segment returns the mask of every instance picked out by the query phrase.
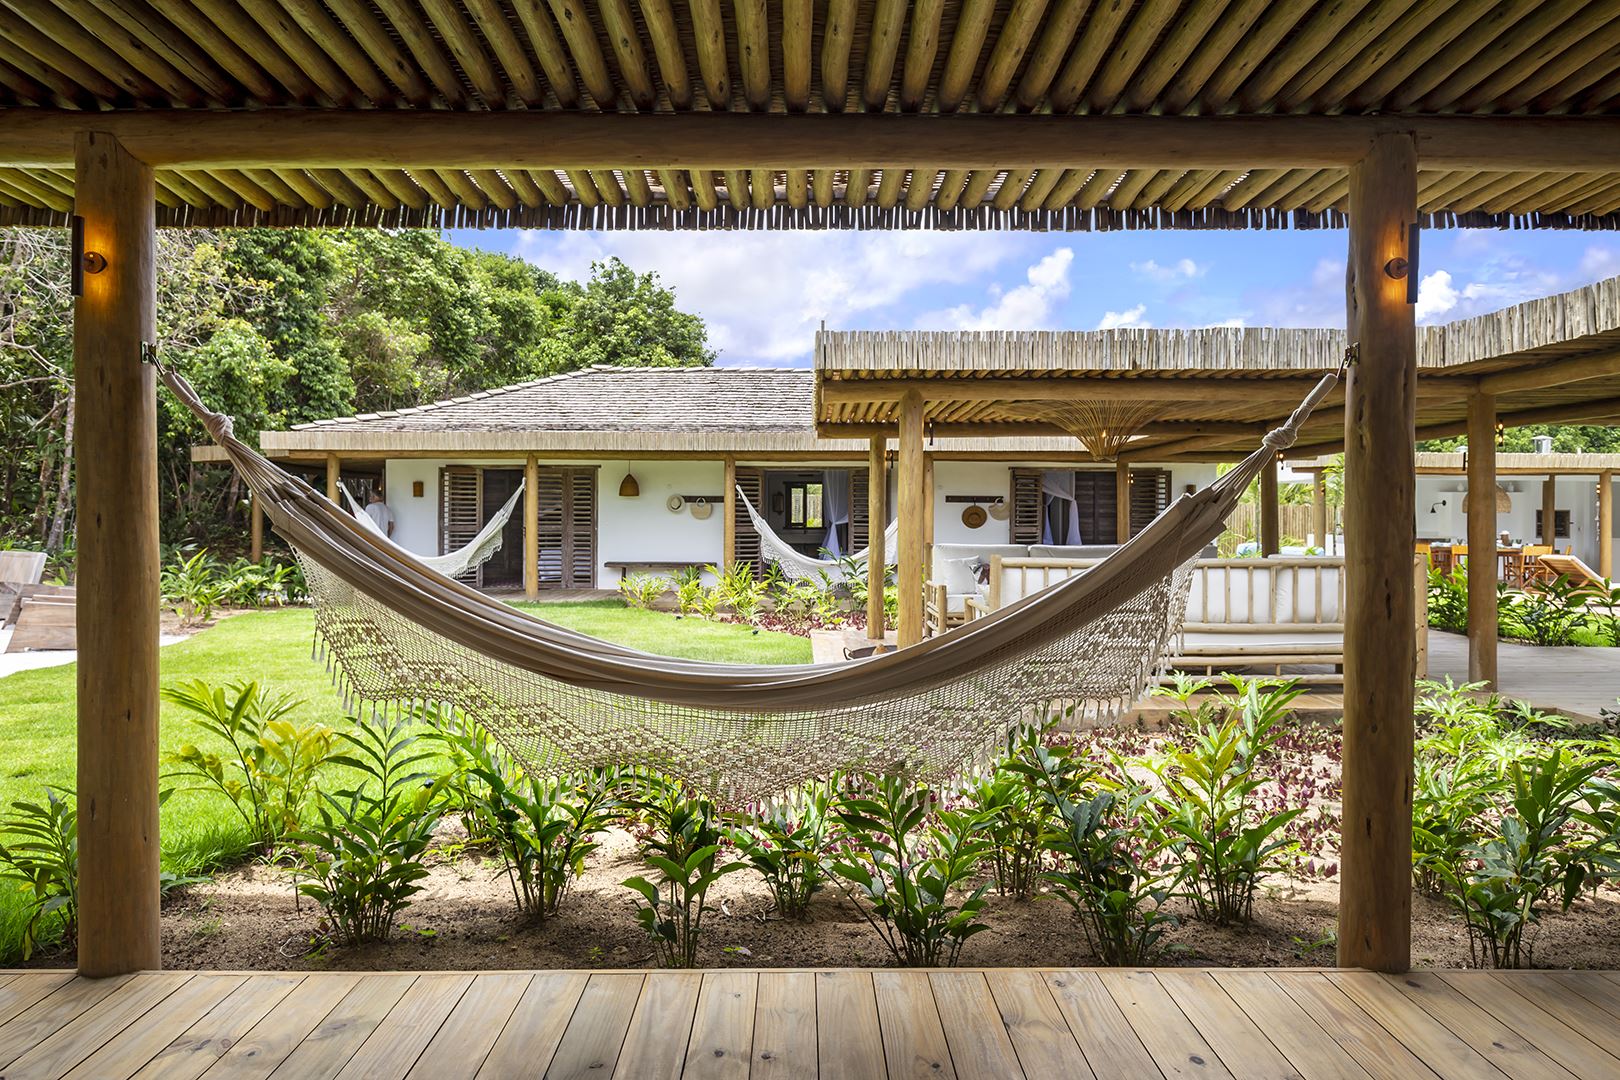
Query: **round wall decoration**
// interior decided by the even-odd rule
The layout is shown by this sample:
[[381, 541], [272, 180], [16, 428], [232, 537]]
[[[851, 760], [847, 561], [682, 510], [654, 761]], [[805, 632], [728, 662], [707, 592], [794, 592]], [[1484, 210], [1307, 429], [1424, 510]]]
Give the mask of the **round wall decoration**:
[[667, 500], [666, 505], [670, 512], [674, 513], [678, 513], [685, 507], [685, 500], [680, 494], [672, 494]]
[[963, 524], [970, 529], [977, 529], [984, 525], [988, 516], [986, 510], [978, 504], [972, 504], [964, 509], [961, 516]]
[[712, 514], [713, 508], [713, 504], [706, 499], [701, 498], [694, 501], [689, 504], [691, 513], [695, 520], [707, 520]]

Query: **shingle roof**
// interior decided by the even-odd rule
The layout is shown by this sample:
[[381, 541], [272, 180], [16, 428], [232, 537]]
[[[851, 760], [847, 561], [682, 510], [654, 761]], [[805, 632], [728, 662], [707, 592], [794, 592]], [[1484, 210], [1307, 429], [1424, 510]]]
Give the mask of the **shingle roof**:
[[347, 427], [376, 432], [530, 431], [535, 432], [591, 431], [596, 432], [755, 432], [768, 431], [813, 433], [814, 373], [804, 369], [697, 367], [691, 368], [594, 366], [582, 370], [410, 408], [312, 422], [294, 427], [294, 431]]

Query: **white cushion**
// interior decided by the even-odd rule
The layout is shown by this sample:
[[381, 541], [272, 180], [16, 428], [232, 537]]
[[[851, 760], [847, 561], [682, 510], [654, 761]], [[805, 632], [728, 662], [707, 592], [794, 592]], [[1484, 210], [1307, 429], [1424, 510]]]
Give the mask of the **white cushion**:
[[989, 563], [993, 555], [1022, 558], [1028, 556], [1029, 547], [1022, 545], [935, 544], [932, 549], [932, 563], [930, 580], [947, 585], [947, 593], [972, 594], [977, 590], [977, 576], [968, 564], [978, 561]]

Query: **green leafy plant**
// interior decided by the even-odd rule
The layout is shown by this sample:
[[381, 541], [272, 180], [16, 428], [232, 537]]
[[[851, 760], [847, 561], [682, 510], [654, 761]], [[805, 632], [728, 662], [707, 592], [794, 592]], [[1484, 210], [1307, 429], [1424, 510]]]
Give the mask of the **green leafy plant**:
[[352, 788], [321, 794], [319, 821], [290, 836], [296, 845], [297, 891], [319, 903], [334, 937], [347, 944], [388, 938], [398, 913], [409, 906], [427, 872], [421, 861], [441, 813], [440, 796], [449, 779], [448, 773], [433, 779], [423, 767], [435, 754], [421, 744], [411, 717], [397, 714], [394, 718], [355, 719], [354, 728], [339, 730], [336, 736], [348, 746], [331, 761], [359, 772], [361, 780]]
[[1499, 627], [1504, 636], [1539, 646], [1567, 646], [1575, 643], [1577, 630], [1584, 628], [1588, 620], [1586, 605], [1590, 595], [1583, 587], [1571, 581], [1567, 575], [1560, 575], [1551, 582], [1541, 583], [1523, 593], [1505, 593], [1499, 607]]
[[1448, 573], [1437, 567], [1431, 567], [1428, 577], [1428, 620], [1432, 628], [1452, 632], [1465, 632], [1467, 628], [1468, 597], [1466, 571], [1459, 567]]
[[593, 837], [610, 826], [617, 801], [616, 776], [605, 771], [592, 772], [582, 779], [530, 777], [481, 729], [471, 726], [458, 731], [441, 732], [439, 738], [455, 744], [463, 763], [451, 785], [472, 785], [464, 800], [471, 834], [492, 844], [500, 858], [519, 912], [542, 919], [556, 914], [571, 883], [582, 873], [586, 858], [599, 846]]
[[715, 592], [719, 595], [719, 602], [729, 607], [736, 616], [746, 622], [751, 622], [758, 616], [766, 591], [766, 586], [757, 576], [753, 564], [743, 561], [736, 561], [723, 569], [712, 565], [706, 569], [716, 580]]
[[69, 944], [76, 942], [78, 886], [78, 843], [76, 811], [71, 794], [46, 787], [44, 803], [19, 801], [11, 803], [13, 813], [0, 823], [0, 836], [12, 838], [0, 841], [0, 880], [15, 882], [29, 896], [28, 919], [22, 932], [22, 960], [28, 960], [43, 941], [58, 938]]
[[299, 825], [306, 806], [316, 791], [316, 774], [332, 752], [332, 731], [322, 723], [300, 724], [289, 718], [304, 702], [285, 693], [277, 695], [254, 680], [241, 680], [220, 688], [198, 678], [165, 686], [160, 693], [164, 699], [186, 710], [193, 724], [227, 744], [230, 750], [222, 755], [188, 742], [162, 756], [170, 769], [163, 778], [180, 778], [189, 790], [211, 790], [224, 794], [241, 815], [254, 842], [268, 849]]
[[1234, 693], [1220, 695], [1218, 706], [1180, 713], [1188, 728], [1183, 744], [1168, 751], [1153, 767], [1165, 789], [1160, 802], [1179, 855], [1187, 861], [1189, 892], [1197, 917], [1219, 923], [1251, 921], [1254, 895], [1265, 875], [1283, 869], [1282, 854], [1295, 846], [1283, 830], [1304, 811], [1300, 807], [1265, 814], [1255, 796], [1265, 781], [1253, 773], [1257, 760], [1273, 751], [1293, 700], [1303, 692], [1297, 684], [1232, 678]]
[[178, 558], [174, 564], [163, 569], [160, 580], [163, 598], [186, 626], [208, 622], [229, 591], [219, 579], [219, 566], [205, 548], [186, 558]]
[[619, 591], [630, 607], [642, 609], [650, 609], [656, 601], [670, 589], [670, 583], [667, 579], [656, 575], [630, 574], [621, 579], [618, 586]]
[[973, 781], [965, 792], [973, 807], [986, 816], [997, 893], [1027, 901], [1035, 895], [1043, 865], [1043, 854], [1053, 827], [1051, 805], [1043, 799], [1028, 775], [1010, 767], [1012, 762], [1029, 753], [1042, 739], [1043, 729], [1033, 725], [1021, 729], [1010, 738], [1008, 752], [992, 772]]
[[702, 582], [702, 569], [691, 565], [682, 569], [675, 574], [675, 593], [678, 612], [682, 615], [689, 615], [700, 611], [705, 588]]
[[814, 783], [798, 794], [797, 798], [763, 808], [734, 827], [732, 837], [749, 865], [761, 875], [772, 895], [776, 911], [786, 918], [807, 919], [811, 898], [825, 886], [826, 874], [824, 863], [830, 849], [829, 810], [831, 795], [831, 783]]
[[656, 883], [639, 874], [621, 883], [637, 895], [636, 917], [652, 944], [660, 966], [680, 968], [695, 967], [709, 888], [721, 877], [744, 868], [744, 862], [720, 860], [719, 855], [725, 837], [714, 804], [689, 792], [679, 780], [648, 777], [634, 807], [649, 830], [645, 842], [645, 859], [660, 875]]
[[961, 894], [991, 850], [986, 817], [978, 812], [934, 810], [934, 793], [895, 775], [876, 778], [862, 790], [846, 790], [837, 797], [833, 813], [848, 842], [831, 869], [898, 962], [905, 966], [954, 966], [966, 941], [989, 927], [980, 919], [988, 883]]
[[1055, 826], [1047, 835], [1045, 848], [1057, 865], [1042, 874], [1075, 912], [1090, 950], [1108, 965], [1146, 964], [1157, 951], [1165, 931], [1177, 923], [1165, 906], [1179, 894], [1184, 870], [1169, 854], [1170, 842], [1155, 796], [1116, 759], [1111, 776], [1100, 776], [1069, 747], [1049, 747], [1034, 741], [1007, 765], [1019, 773], [1051, 811]]

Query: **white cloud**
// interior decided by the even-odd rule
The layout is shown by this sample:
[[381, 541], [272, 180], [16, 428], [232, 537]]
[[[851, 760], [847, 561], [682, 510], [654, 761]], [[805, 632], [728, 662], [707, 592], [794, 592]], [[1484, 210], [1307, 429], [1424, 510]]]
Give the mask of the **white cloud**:
[[1146, 304], [1138, 304], [1124, 311], [1107, 311], [1099, 322], [1096, 329], [1105, 330], [1127, 328], [1151, 328], [1152, 324], [1144, 318], [1146, 308]]
[[1008, 233], [886, 232], [778, 232], [724, 231], [685, 233], [636, 232], [558, 233], [531, 231], [520, 234], [517, 253], [564, 278], [587, 279], [591, 262], [616, 255], [638, 272], [656, 271], [664, 283], [675, 290], [679, 307], [702, 315], [722, 364], [803, 364], [809, 361], [815, 331], [824, 320], [830, 328], [881, 327], [888, 308], [939, 286], [971, 282], [1003, 263], [1019, 248], [1022, 240]]
[[1130, 269], [1140, 276], [1157, 282], [1166, 283], [1178, 282], [1200, 276], [1206, 269], [1189, 258], [1182, 258], [1166, 265], [1151, 259], [1144, 262], [1130, 262]]
[[1249, 291], [1245, 296], [1246, 303], [1254, 309], [1250, 313], [1250, 325], [1286, 327], [1343, 327], [1345, 317], [1345, 260], [1333, 258], [1319, 258], [1305, 279], [1296, 284]]
[[1620, 252], [1608, 247], [1592, 246], [1586, 249], [1579, 264], [1579, 271], [1582, 276], [1592, 281], [1600, 280], [1620, 274]]
[[1441, 270], [1423, 276], [1420, 281], [1416, 312], [1416, 318], [1422, 322], [1451, 311], [1457, 304], [1460, 298], [1459, 291], [1452, 285], [1452, 275], [1447, 271]]
[[1241, 328], [1247, 325], [1245, 318], [1241, 315], [1223, 320], [1219, 322], [1207, 324], [1209, 328]]
[[966, 303], [943, 311], [924, 314], [916, 322], [920, 328], [937, 328], [942, 325], [961, 330], [1016, 330], [1050, 328], [1054, 305], [1068, 296], [1071, 288], [1070, 275], [1074, 255], [1071, 248], [1062, 246], [1027, 268], [1025, 283], [1004, 291], [997, 286], [990, 289], [994, 302], [978, 310]]

